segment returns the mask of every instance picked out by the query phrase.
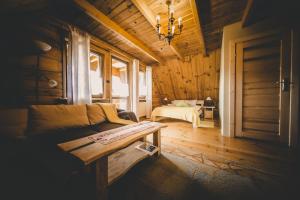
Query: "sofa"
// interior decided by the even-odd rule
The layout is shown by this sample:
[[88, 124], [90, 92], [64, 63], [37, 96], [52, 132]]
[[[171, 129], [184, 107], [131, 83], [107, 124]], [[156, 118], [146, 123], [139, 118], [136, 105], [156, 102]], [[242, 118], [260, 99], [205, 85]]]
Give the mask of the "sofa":
[[[6, 108], [0, 109], [0, 143], [2, 160], [6, 160], [7, 168], [13, 168], [21, 163], [15, 164], [15, 162], [23, 161], [22, 165], [26, 165], [30, 168], [35, 168], [44, 173], [53, 180], [61, 185], [65, 184], [70, 180], [73, 175], [78, 173], [83, 170], [84, 166], [77, 158], [61, 151], [57, 146], [57, 144], [97, 133], [119, 127], [123, 125], [108, 122], [103, 110], [99, 104], [87, 104], [85, 105], [33, 105], [28, 108], [14, 109], [10, 109]], [[137, 121], [135, 114], [131, 112], [127, 112], [123, 110], [118, 110], [119, 117], [128, 120]]]

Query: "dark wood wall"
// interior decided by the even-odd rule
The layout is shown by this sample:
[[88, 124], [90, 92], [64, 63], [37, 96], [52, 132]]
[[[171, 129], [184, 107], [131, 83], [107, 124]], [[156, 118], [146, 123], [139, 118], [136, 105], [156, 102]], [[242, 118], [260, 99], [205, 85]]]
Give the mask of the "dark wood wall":
[[[1, 94], [0, 103], [0, 107], [14, 106], [25, 106], [33, 104], [54, 104], [61, 102], [61, 98], [64, 97], [64, 92], [67, 93], [64, 89], [64, 74], [63, 72], [66, 67], [67, 51], [65, 38], [70, 38], [70, 32], [67, 27], [72, 24], [44, 15], [39, 16], [22, 18], [23, 17], [17, 17], [6, 22], [0, 19], [0, 23], [4, 29], [0, 33], [0, 57], [0, 67], [1, 71], [0, 76], [0, 88]], [[105, 101], [109, 100], [111, 96], [111, 57], [117, 57], [129, 63], [133, 61], [133, 57], [127, 53], [105, 42], [94, 36], [91, 36], [91, 49], [96, 52], [104, 56], [104, 79], [105, 77], [104, 88], [105, 92], [103, 97]], [[39, 40], [47, 43], [51, 45], [51, 50], [47, 52], [42, 52], [35, 47], [33, 40]], [[48, 84], [49, 78], [59, 82], [56, 88], [50, 88]], [[68, 60], [70, 63], [70, 54]]]
[[[64, 31], [60, 28], [50, 23], [49, 20], [44, 19], [40, 19], [37, 17], [27, 18], [17, 17], [14, 19], [10, 19], [9, 22], [1, 22], [2, 26], [0, 35], [1, 45], [1, 58], [0, 67], [1, 71], [0, 76], [0, 89], [1, 93], [0, 104], [2, 106], [14, 106], [19, 105], [19, 106], [31, 104], [54, 104], [58, 98], [63, 97], [63, 39]], [[34, 39], [48, 43], [52, 47], [50, 51], [46, 52], [40, 51], [34, 44]], [[49, 88], [48, 81], [50, 78], [58, 82], [57, 88]]]
[[152, 92], [153, 100], [153, 107], [156, 107], [162, 104], [162, 100], [166, 97], [170, 100], [179, 99], [197, 99], [199, 100], [204, 99], [209, 96], [217, 103], [219, 100], [219, 88], [220, 66], [220, 48], [208, 54], [210, 55], [205, 57], [201, 54], [193, 55], [186, 57], [184, 61], [176, 59], [168, 59], [165, 65], [153, 66], [153, 94]]
[[[240, 21], [242, 19], [243, 13], [247, 3], [247, 0], [201, 0], [196, 1], [198, 7], [204, 36], [206, 48], [208, 52], [213, 51], [219, 48], [221, 48], [223, 31], [223, 27], [230, 24]], [[269, 10], [270, 4], [266, 8], [265, 10]], [[264, 0], [259, 0], [262, 1]]]

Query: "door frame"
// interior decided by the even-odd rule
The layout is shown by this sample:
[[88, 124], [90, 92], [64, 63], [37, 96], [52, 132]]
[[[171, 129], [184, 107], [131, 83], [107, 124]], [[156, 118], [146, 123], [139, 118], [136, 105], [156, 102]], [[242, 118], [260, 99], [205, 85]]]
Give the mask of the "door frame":
[[[229, 120], [230, 126], [230, 131], [232, 137], [236, 137], [236, 49], [237, 43], [268, 36], [274, 35], [279, 33], [288, 32], [290, 35], [293, 34], [293, 30], [287, 29], [289, 30], [283, 29], [274, 29], [276, 30], [262, 32], [254, 35], [241, 37], [237, 39], [231, 40], [229, 42], [229, 60], [230, 58], [229, 67], [229, 71], [231, 72], [229, 75], [230, 84], [229, 85], [230, 93], [229, 108], [230, 116]], [[297, 145], [297, 136], [298, 134], [294, 131], [298, 131], [298, 127], [295, 123], [296, 120], [291, 120], [291, 117], [289, 120], [289, 127], [290, 125], [288, 136], [288, 145], [294, 147]], [[297, 101], [297, 105], [296, 107], [298, 111], [298, 93], [294, 92], [296, 93], [296, 95], [292, 94], [292, 90], [290, 90], [290, 97], [291, 95], [290, 101], [289, 108], [291, 108], [291, 101]], [[298, 77], [295, 83], [295, 74], [293, 81], [295, 85], [297, 81], [297, 83], [296, 87], [299, 91], [298, 81], [299, 83]], [[293, 66], [292, 64], [290, 72], [295, 71], [295, 69], [299, 66]], [[291, 53], [292, 54], [294, 54], [292, 48]], [[288, 62], [294, 62], [294, 60], [292, 60]], [[291, 128], [291, 127], [297, 127], [292, 129]], [[293, 41], [293, 37], [291, 41], [292, 43]], [[291, 116], [291, 112], [289, 115]], [[295, 108], [294, 106], [293, 111]], [[297, 118], [298, 120], [298, 115]]]
[[291, 42], [292, 48], [291, 57], [291, 77], [292, 86], [289, 88], [291, 89], [290, 94], [290, 110], [295, 110], [295, 112], [290, 112], [290, 141], [289, 145], [292, 147], [297, 147], [297, 143], [299, 147], [300, 145], [299, 136], [299, 92], [300, 92], [299, 88], [299, 84], [300, 62], [300, 57], [298, 56], [300, 52], [300, 39], [300, 27], [291, 30]]

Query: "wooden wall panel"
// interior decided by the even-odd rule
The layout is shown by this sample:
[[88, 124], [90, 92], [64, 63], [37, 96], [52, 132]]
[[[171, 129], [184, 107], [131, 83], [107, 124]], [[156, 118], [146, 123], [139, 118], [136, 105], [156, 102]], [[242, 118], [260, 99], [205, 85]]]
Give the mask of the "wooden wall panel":
[[[1, 32], [2, 39], [6, 40], [1, 42], [3, 43], [5, 48], [1, 48], [1, 61], [0, 89], [2, 92], [2, 97], [0, 101], [0, 106], [24, 106], [32, 104], [55, 104], [57, 99], [63, 97], [63, 51], [63, 47], [62, 36], [63, 32], [60, 28], [53, 25], [44, 19], [27, 19], [23, 21], [19, 19], [15, 23], [7, 24], [5, 31]], [[35, 49], [34, 40], [39, 40], [48, 43], [52, 47], [50, 51], [43, 53], [36, 48]], [[54, 88], [50, 88], [48, 84], [48, 79], [52, 79], [58, 82], [58, 85]]]
[[167, 60], [165, 65], [153, 66], [153, 107], [156, 107], [162, 104], [162, 100], [166, 97], [170, 100], [179, 99], [204, 99], [209, 96], [216, 102], [218, 102], [219, 86], [220, 60], [220, 48], [218, 50], [211, 52], [209, 56], [205, 57], [201, 54], [198, 54], [194, 56], [186, 57], [190, 61], [183, 61], [176, 59], [171, 59]]

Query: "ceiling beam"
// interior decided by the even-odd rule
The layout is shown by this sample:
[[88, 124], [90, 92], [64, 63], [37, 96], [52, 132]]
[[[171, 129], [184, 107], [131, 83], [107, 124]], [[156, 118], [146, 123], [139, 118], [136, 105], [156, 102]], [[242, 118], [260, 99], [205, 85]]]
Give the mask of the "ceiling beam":
[[242, 21], [241, 23], [242, 27], [243, 28], [249, 25], [249, 22], [251, 18], [253, 12], [252, 12], [254, 1], [255, 0], [248, 0], [247, 3], [246, 7], [243, 14]]
[[137, 48], [143, 52], [154, 60], [160, 63], [164, 63], [164, 61], [152, 51], [149, 47], [140, 40], [126, 31], [116, 23], [113, 21], [103, 13], [100, 11], [86, 0], [73, 0], [76, 5], [88, 15], [98, 22], [104, 26], [117, 34], [126, 40], [131, 43]]
[[[144, 0], [131, 0], [132, 2], [138, 9], [141, 13], [148, 21], [154, 28], [155, 30], [156, 28], [156, 18], [154, 14], [149, 8], [145, 2]], [[175, 53], [178, 58], [183, 59], [183, 58], [178, 49], [174, 44], [170, 44], [170, 46], [171, 50]]]
[[203, 48], [202, 51], [205, 56], [207, 55], [205, 42], [204, 37], [203, 31], [200, 20], [200, 14], [199, 16], [197, 5], [195, 0], [189, 0], [191, 8], [192, 8], [193, 18], [194, 16], [195, 21], [198, 31], [197, 30], [200, 39], [200, 43], [203, 44]]

